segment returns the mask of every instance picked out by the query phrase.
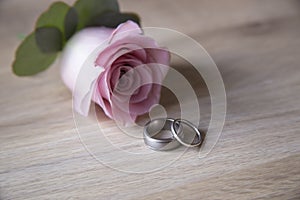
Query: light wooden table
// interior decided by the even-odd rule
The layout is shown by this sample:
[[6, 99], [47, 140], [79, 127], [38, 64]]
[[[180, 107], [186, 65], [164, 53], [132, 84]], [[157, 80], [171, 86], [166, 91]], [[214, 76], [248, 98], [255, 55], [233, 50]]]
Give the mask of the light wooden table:
[[[0, 199], [162, 199], [300, 199], [300, 26], [300, 0], [229, 0], [225, 1], [193, 0], [182, 1], [164, 0], [141, 1], [137, 0], [120, 0], [123, 10], [139, 12], [142, 17], [144, 26], [154, 26], [170, 28], [187, 34], [205, 47], [217, 64], [223, 78], [227, 95], [227, 111], [226, 122], [221, 136], [216, 146], [206, 158], [198, 159], [198, 150], [188, 150], [172, 164], [152, 173], [126, 173], [103, 165], [87, 152], [80, 140], [73, 120], [71, 95], [60, 79], [57, 64], [38, 76], [26, 78], [19, 78], [13, 75], [10, 68], [16, 47], [20, 42], [19, 34], [27, 34], [31, 30], [38, 15], [50, 5], [51, 0], [36, 1], [32, 0], [0, 0], [0, 7], [0, 92]], [[146, 162], [136, 162], [111, 150], [101, 154], [102, 158], [113, 160], [110, 164], [118, 169], [125, 167], [134, 171], [153, 165], [164, 163], [164, 159], [178, 154], [180, 149], [174, 152], [160, 153], [145, 155]], [[202, 80], [197, 80], [189, 70], [183, 70], [194, 82], [194, 88], [198, 87], [200, 107], [205, 113], [200, 124], [201, 129], [206, 130], [209, 122], [209, 98]], [[103, 129], [117, 142], [122, 135], [111, 120], [107, 119], [99, 109], [99, 120]], [[175, 107], [175, 103], [163, 94], [161, 101]], [[92, 139], [97, 136], [97, 132], [89, 132], [86, 126], [85, 134]], [[135, 150], [136, 146], [128, 144], [126, 149]]]

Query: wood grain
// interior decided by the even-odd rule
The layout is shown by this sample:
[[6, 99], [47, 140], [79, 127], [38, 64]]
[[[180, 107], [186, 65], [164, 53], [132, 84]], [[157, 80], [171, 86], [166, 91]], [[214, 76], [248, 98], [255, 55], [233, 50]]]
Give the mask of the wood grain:
[[[171, 28], [187, 34], [205, 47], [216, 63], [224, 80], [227, 97], [227, 110], [226, 121], [221, 137], [212, 152], [206, 158], [198, 159], [198, 150], [192, 148], [181, 155], [183, 148], [172, 152], [145, 154], [142, 163], [100, 146], [90, 146], [100, 158], [109, 162], [110, 167], [103, 165], [87, 152], [77, 132], [72, 113], [72, 96], [59, 78], [59, 63], [55, 63], [49, 70], [34, 77], [20, 78], [13, 75], [10, 68], [16, 48], [20, 42], [20, 34], [26, 34], [30, 32], [38, 15], [50, 5], [52, 0], [35, 1], [31, 0], [1, 0], [0, 5], [0, 38], [1, 43], [0, 58], [0, 189], [0, 199], [156, 199], [300, 199], [300, 62], [300, 2], [296, 0], [241, 0], [214, 1], [204, 0], [189, 0], [185, 1], [163, 0], [142, 1], [136, 0], [120, 0], [123, 10], [140, 12], [144, 27], [151, 26]], [[210, 118], [210, 100], [205, 84], [202, 79], [194, 75], [193, 70], [180, 63], [173, 63], [190, 80], [199, 98], [201, 113], [200, 129], [207, 130]], [[121, 131], [97, 108], [98, 120], [102, 129], [114, 143], [129, 151], [147, 153], [148, 150], [130, 140], [124, 140]], [[173, 115], [178, 115], [179, 110], [176, 100], [169, 98], [171, 94], [166, 89], [162, 96], [162, 102]], [[155, 172], [141, 173], [127, 173], [112, 168], [122, 169], [143, 170], [156, 166], [168, 164], [176, 156], [175, 162]], [[99, 136], [89, 125], [81, 127], [87, 140], [92, 145]], [[87, 122], [96, 122], [96, 118], [90, 117]], [[132, 130], [133, 135], [137, 130]]]

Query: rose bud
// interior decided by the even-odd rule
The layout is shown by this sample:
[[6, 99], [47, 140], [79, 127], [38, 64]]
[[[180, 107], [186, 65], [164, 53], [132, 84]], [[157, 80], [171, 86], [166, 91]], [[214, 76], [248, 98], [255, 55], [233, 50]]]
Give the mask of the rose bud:
[[[170, 58], [170, 54], [166, 49], [159, 47], [155, 40], [149, 37], [145, 36], [139, 26], [131, 20], [121, 24], [115, 29], [104, 27], [96, 27], [84, 29], [73, 36], [69, 41], [64, 50], [61, 60], [61, 75], [64, 82], [73, 93], [74, 109], [81, 114], [87, 116], [91, 102], [92, 100], [101, 107], [107, 116], [126, 125], [130, 124], [136, 120], [137, 116], [147, 113], [152, 106], [158, 103], [160, 98], [161, 84], [167, 72], [167, 67], [160, 66], [169, 66]], [[96, 58], [93, 62], [92, 66], [87, 66], [88, 70], [81, 70], [89, 56], [97, 49], [101, 49], [97, 52]]]

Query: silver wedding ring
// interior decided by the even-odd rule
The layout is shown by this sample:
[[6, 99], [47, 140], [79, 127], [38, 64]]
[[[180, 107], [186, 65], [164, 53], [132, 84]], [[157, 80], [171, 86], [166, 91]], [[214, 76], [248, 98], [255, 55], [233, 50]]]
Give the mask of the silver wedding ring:
[[[171, 130], [173, 134], [173, 135], [176, 139], [178, 141], [183, 145], [187, 147], [195, 147], [200, 145], [202, 141], [201, 134], [197, 127], [190, 122], [186, 120], [182, 119], [177, 119], [172, 123]], [[196, 133], [196, 137], [194, 137], [192, 142], [190, 143], [184, 141], [179, 134], [177, 129], [176, 126], [181, 126], [182, 124], [186, 125], [191, 128]]]
[[[175, 120], [171, 118], [160, 118], [149, 121], [145, 126], [144, 129], [144, 141], [146, 145], [150, 148], [154, 150], [159, 150], [161, 151], [166, 150], [170, 150], [176, 148], [180, 146], [180, 143], [176, 140], [171, 131], [171, 129], [172, 125]], [[181, 134], [182, 130], [178, 130], [181, 128], [175, 125], [174, 128], [177, 131]]]
[[[147, 146], [152, 149], [162, 151], [174, 149], [182, 145], [189, 147], [195, 147], [200, 145], [202, 141], [201, 134], [197, 127], [190, 122], [186, 120], [181, 119], [163, 118], [157, 118], [159, 119], [154, 119], [150, 121], [145, 125], [144, 130], [144, 141]], [[183, 126], [187, 126], [191, 128], [196, 134], [191, 143], [184, 140], [184, 135]]]

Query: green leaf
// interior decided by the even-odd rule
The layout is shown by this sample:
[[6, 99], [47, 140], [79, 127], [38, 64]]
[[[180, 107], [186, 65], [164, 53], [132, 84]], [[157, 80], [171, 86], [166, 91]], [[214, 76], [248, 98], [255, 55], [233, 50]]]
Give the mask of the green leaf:
[[70, 6], [69, 6], [63, 2], [55, 2], [50, 6], [48, 10], [43, 13], [38, 19], [36, 24], [36, 28], [45, 27], [54, 27], [58, 28], [64, 35], [64, 20], [68, 12], [69, 12]]
[[76, 11], [74, 7], [70, 8], [65, 18], [64, 22], [65, 38], [67, 40], [76, 32], [78, 21], [78, 16]]
[[135, 22], [140, 25], [140, 20], [138, 15], [134, 13], [127, 13], [109, 12], [105, 12], [98, 16], [94, 17], [88, 25], [89, 26], [104, 26], [112, 28], [116, 28], [119, 24], [123, 23], [129, 20], [131, 20]]
[[85, 27], [89, 24], [92, 19], [101, 14], [108, 11], [120, 12], [119, 7], [117, 0], [79, 0], [73, 5], [76, 10], [78, 14], [79, 20], [77, 29], [79, 30]]
[[52, 53], [59, 52], [61, 49], [62, 51], [62, 42], [63, 38], [61, 31], [55, 27], [40, 27], [42, 28], [37, 28], [35, 32], [35, 36], [36, 42], [42, 53]]
[[45, 54], [41, 53], [36, 43], [35, 37], [35, 33], [33, 33], [28, 36], [24, 40], [16, 51], [15, 60], [13, 64], [13, 71], [16, 75], [21, 76], [28, 76], [36, 74], [48, 68], [55, 60], [57, 56], [57, 53], [47, 54]]

